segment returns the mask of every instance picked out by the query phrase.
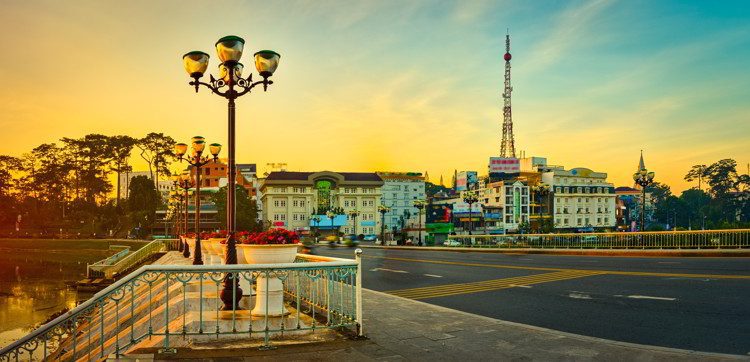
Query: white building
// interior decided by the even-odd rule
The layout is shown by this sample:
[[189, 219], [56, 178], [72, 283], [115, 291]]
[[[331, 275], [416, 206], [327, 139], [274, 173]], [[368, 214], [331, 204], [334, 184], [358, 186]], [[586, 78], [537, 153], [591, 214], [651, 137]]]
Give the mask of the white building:
[[489, 224], [488, 229], [501, 229], [507, 232], [517, 232], [522, 225], [529, 223], [530, 209], [530, 193], [529, 186], [524, 182], [512, 179], [511, 180], [501, 181], [486, 184], [486, 186], [482, 186], [478, 191], [479, 201], [483, 206], [485, 218], [484, 223]]
[[586, 168], [575, 168], [570, 170], [554, 169], [542, 173], [542, 181], [552, 187], [553, 197], [553, 221], [556, 229], [569, 229], [585, 231], [611, 229], [616, 227], [615, 192], [614, 185], [606, 181], [607, 173], [595, 172]]
[[[425, 185], [425, 180], [421, 173], [387, 172], [378, 172], [377, 174], [382, 178], [383, 182], [381, 203], [390, 208], [389, 212], [385, 214], [385, 223], [387, 228], [392, 229], [395, 225], [397, 229], [411, 226], [415, 227], [419, 225], [419, 211], [414, 205], [414, 200], [426, 200]], [[425, 216], [423, 211], [421, 218], [421, 224], [423, 228], [425, 224]]]
[[[369, 235], [379, 233], [381, 224], [378, 208], [380, 204], [383, 181], [376, 173], [342, 173], [326, 171], [318, 172], [285, 172], [271, 172], [264, 180], [260, 188], [263, 220], [267, 220], [271, 225], [297, 231], [306, 231], [313, 230], [326, 231], [337, 230], [346, 234], [355, 233]], [[351, 210], [356, 210], [360, 213], [356, 221], [348, 215]], [[337, 214], [332, 220], [325, 216], [329, 209]]]

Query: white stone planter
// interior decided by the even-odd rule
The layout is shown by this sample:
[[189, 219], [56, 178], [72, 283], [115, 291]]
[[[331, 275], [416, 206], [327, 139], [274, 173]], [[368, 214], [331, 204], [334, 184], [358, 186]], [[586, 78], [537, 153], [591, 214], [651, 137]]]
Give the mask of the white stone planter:
[[223, 250], [225, 245], [220, 243], [226, 238], [209, 238], [201, 243], [206, 253], [209, 257], [208, 264], [215, 265], [223, 264], [224, 259]]
[[[272, 274], [268, 276], [261, 274], [256, 281], [256, 292], [255, 305], [251, 313], [254, 316], [281, 316], [289, 313], [284, 306], [283, 301], [283, 285], [281, 280]], [[251, 264], [271, 264], [290, 263], [294, 262], [297, 252], [299, 244], [263, 245], [259, 245], [237, 244], [238, 260], [240, 263]]]

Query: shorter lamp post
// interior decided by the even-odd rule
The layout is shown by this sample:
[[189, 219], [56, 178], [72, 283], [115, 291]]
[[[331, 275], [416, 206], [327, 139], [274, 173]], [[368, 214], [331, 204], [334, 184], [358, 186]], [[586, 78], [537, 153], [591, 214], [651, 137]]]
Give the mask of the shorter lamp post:
[[634, 174], [633, 178], [636, 184], [640, 185], [642, 188], [642, 201], [641, 220], [640, 231], [645, 231], [645, 215], [646, 193], [646, 188], [654, 182], [655, 172], [650, 172], [646, 169], [642, 169]]
[[354, 226], [354, 230], [353, 231], [355, 240], [358, 240], [357, 231], [357, 218], [360, 214], [360, 211], [356, 210], [350, 210], [348, 214], [352, 218]]
[[421, 246], [422, 244], [422, 218], [421, 220], [423, 210], [426, 206], [426, 201], [424, 200], [414, 200], [413, 204], [416, 209], [417, 207], [418, 211], [418, 240], [417, 245]]
[[331, 223], [331, 230], [333, 234], [334, 226], [334, 219], [336, 215], [334, 212], [329, 210], [326, 213], [327, 218], [329, 218]]
[[538, 219], [538, 233], [542, 233], [542, 222], [543, 216], [542, 207], [542, 203], [544, 199], [550, 192], [550, 186], [545, 183], [541, 182], [531, 187], [532, 191], [537, 199], [538, 204], [539, 208]]
[[[315, 224], [315, 232], [318, 233], [319, 233], [319, 224], [321, 220], [321, 218], [315, 214], [312, 214], [311, 217], [311, 222], [312, 220]], [[317, 242], [317, 236], [313, 236], [315, 237], [315, 241]]]
[[[184, 236], [189, 232], [188, 222], [189, 208], [189, 199], [192, 195], [192, 191], [190, 190], [193, 186], [193, 181], [189, 173], [186, 171], [179, 175], [178, 186], [183, 192], [182, 197], [183, 205], [182, 230]], [[183, 237], [181, 244], [182, 245], [181, 249], [183, 252], [183, 256], [187, 258], [190, 257], [189, 248]]]
[[381, 241], [382, 245], [385, 245], [384, 230], [385, 232], [385, 214], [389, 212], [390, 212], [390, 208], [384, 205], [379, 205], [378, 207], [378, 211], [381, 215]]
[[465, 191], [464, 194], [463, 201], [468, 204], [469, 204], [469, 235], [472, 235], [473, 226], [472, 219], [473, 214], [472, 211], [472, 205], [478, 201], [478, 196], [472, 191]]
[[184, 157], [187, 151], [187, 144], [183, 143], [179, 143], [175, 145], [175, 154], [180, 161], [185, 160], [191, 165], [195, 167], [196, 173], [195, 183], [196, 187], [195, 196], [195, 229], [196, 235], [194, 256], [193, 261], [193, 265], [203, 265], [201, 245], [200, 244], [200, 181], [201, 167], [212, 161], [216, 162], [221, 149], [221, 145], [214, 143], [209, 146], [211, 156], [202, 156], [205, 146], [204, 137], [198, 136], [192, 138], [192, 156], [188, 157]]

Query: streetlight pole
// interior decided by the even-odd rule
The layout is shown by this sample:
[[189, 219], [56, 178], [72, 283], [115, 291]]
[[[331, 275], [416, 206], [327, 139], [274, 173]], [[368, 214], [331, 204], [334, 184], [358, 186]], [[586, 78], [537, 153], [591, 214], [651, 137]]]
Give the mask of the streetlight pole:
[[[183, 56], [184, 65], [187, 72], [193, 79], [189, 84], [195, 88], [196, 94], [202, 84], [215, 94], [228, 99], [228, 172], [227, 195], [227, 248], [225, 264], [237, 264], [236, 242], [235, 238], [236, 226], [235, 183], [236, 173], [235, 150], [235, 99], [247, 94], [255, 87], [262, 84], [265, 92], [273, 82], [269, 79], [273, 74], [278, 66], [280, 54], [269, 50], [262, 50], [254, 54], [254, 60], [256, 68], [262, 80], [253, 82], [251, 73], [247, 78], [242, 78], [243, 65], [239, 61], [242, 55], [245, 42], [242, 38], [235, 36], [225, 36], [215, 43], [218, 56], [221, 61], [219, 68], [219, 80], [210, 75], [210, 83], [200, 81], [208, 66], [209, 54], [198, 51], [191, 51]], [[239, 288], [239, 281], [230, 273], [225, 276], [220, 298], [224, 304], [223, 310], [235, 310], [242, 295]]]
[[378, 205], [378, 210], [381, 215], [381, 245], [385, 245], [384, 231], [385, 229], [385, 219], [384, 217], [386, 213], [390, 211], [390, 208], [384, 205]]
[[545, 183], [541, 182], [536, 185], [532, 186], [532, 190], [534, 193], [538, 201], [539, 210], [538, 217], [538, 233], [542, 233], [542, 222], [543, 216], [542, 203], [545, 197], [549, 194], [550, 190], [550, 186]]
[[[182, 225], [183, 234], [187, 234], [189, 231], [188, 223], [189, 207], [189, 202], [190, 190], [193, 186], [192, 178], [190, 176], [188, 172], [184, 172], [180, 175], [180, 179], [178, 183], [179, 188], [183, 190], [182, 198], [184, 202], [183, 209], [183, 216], [182, 220], [183, 226]], [[190, 256], [189, 250], [189, 246], [185, 243], [181, 243], [182, 247], [183, 255], [186, 258]]]
[[354, 225], [354, 234], [355, 240], [358, 240], [357, 233], [357, 218], [360, 213], [357, 209], [349, 211], [349, 215], [352, 217]]
[[417, 244], [420, 246], [422, 245], [422, 241], [421, 239], [422, 235], [421, 230], [422, 232], [422, 222], [421, 218], [423, 209], [425, 208], [426, 202], [423, 200], [415, 200], [413, 204], [414, 204], [414, 207], [418, 209], [418, 240]]
[[332, 211], [330, 210], [326, 212], [326, 216], [330, 219], [331, 223], [331, 230], [333, 234], [334, 227], [334, 223], [335, 213]]
[[645, 231], [645, 215], [646, 193], [646, 188], [654, 182], [655, 173], [647, 171], [645, 168], [634, 174], [633, 178], [636, 184], [640, 185], [642, 188], [642, 200], [641, 221], [640, 230], [641, 232]]
[[466, 191], [464, 194], [464, 199], [463, 197], [464, 202], [469, 204], [469, 235], [472, 235], [473, 227], [472, 220], [473, 214], [472, 209], [472, 205], [478, 201], [478, 196], [472, 191]]
[[200, 234], [200, 190], [201, 182], [200, 178], [201, 172], [201, 167], [213, 161], [216, 162], [218, 159], [218, 155], [221, 149], [221, 145], [215, 143], [210, 145], [209, 149], [212, 156], [202, 156], [205, 146], [205, 141], [203, 137], [199, 136], [195, 136], [192, 140], [192, 156], [186, 158], [184, 157], [187, 151], [187, 144], [183, 143], [179, 143], [175, 145], [175, 154], [180, 161], [184, 160], [194, 167], [196, 171], [195, 213], [195, 228], [196, 232], [195, 247], [193, 254], [193, 265], [203, 265], [201, 246], [200, 243], [201, 239]]

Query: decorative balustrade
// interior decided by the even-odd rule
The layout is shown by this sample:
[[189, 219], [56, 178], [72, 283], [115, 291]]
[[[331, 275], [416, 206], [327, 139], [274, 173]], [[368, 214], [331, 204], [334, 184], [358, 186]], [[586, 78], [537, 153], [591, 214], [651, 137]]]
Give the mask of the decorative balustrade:
[[524, 234], [502, 235], [450, 235], [445, 246], [462, 247], [495, 248], [558, 248], [569, 249], [573, 248], [586, 249], [671, 249], [746, 248], [750, 247], [750, 229], [729, 229], [725, 230], [668, 231], [664, 232], [625, 232], [603, 233], [559, 234]]
[[[342, 259], [298, 254], [294, 263], [280, 264], [196, 265], [146, 265], [116, 282], [73, 309], [0, 350], [0, 361], [35, 360], [100, 360], [113, 354], [119, 356], [134, 348], [159, 346], [162, 352], [174, 351], [174, 347], [185, 343], [220, 338], [257, 338], [263, 347], [270, 347], [271, 338], [293, 338], [296, 334], [313, 332], [317, 329], [351, 328], [362, 334], [361, 261], [358, 249], [355, 260]], [[240, 303], [240, 309], [224, 311], [219, 295], [224, 277], [242, 278], [251, 284], [277, 277], [283, 284], [284, 302], [280, 311], [268, 311], [262, 316], [250, 316], [250, 309], [258, 297], [247, 296]], [[269, 305], [266, 293], [265, 305]]]

